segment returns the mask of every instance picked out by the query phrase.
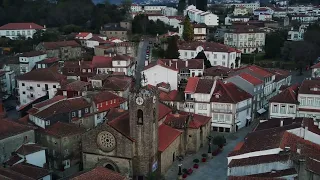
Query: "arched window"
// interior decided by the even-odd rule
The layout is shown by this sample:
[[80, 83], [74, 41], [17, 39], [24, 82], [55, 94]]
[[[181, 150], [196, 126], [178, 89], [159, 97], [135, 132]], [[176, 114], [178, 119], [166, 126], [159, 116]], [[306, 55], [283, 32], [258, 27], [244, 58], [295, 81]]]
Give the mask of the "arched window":
[[143, 125], [143, 111], [140, 109], [138, 109], [137, 114], [137, 124], [142, 125]]
[[109, 169], [110, 170], [115, 171], [115, 169], [111, 164], [107, 164], [106, 166], [105, 164], [105, 168]]
[[153, 116], [154, 122], [155, 124], [157, 119], [156, 114], [156, 109], [154, 107], [153, 112]]

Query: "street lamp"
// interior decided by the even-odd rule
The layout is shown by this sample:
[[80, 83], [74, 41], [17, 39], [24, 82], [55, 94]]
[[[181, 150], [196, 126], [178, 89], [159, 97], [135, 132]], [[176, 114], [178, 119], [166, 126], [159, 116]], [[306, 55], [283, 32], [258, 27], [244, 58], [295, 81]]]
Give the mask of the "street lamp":
[[212, 156], [211, 144], [212, 136], [209, 136], [207, 137], [208, 141], [208, 158], [211, 158]]
[[179, 170], [178, 171], [178, 180], [182, 180], [182, 163], [181, 162], [182, 160], [181, 156], [178, 156], [178, 160], [179, 162], [178, 166]]

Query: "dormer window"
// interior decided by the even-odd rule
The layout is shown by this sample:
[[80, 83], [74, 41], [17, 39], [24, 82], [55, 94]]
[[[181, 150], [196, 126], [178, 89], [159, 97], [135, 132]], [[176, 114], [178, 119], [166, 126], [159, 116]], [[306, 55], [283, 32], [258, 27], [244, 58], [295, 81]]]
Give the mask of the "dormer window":
[[82, 72], [85, 73], [86, 71], [86, 69], [83, 69]]
[[220, 96], [221, 95], [217, 93], [216, 95], [215, 93], [215, 98], [217, 98], [217, 100]]

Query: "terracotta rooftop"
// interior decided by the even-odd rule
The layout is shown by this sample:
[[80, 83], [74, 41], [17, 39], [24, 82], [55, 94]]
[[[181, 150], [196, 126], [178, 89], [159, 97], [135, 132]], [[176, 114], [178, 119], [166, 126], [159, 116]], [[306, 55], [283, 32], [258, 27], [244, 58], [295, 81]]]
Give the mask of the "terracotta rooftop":
[[273, 162], [278, 162], [280, 161], [285, 162], [289, 160], [290, 159], [288, 154], [273, 154], [269, 155], [259, 156], [246, 158], [238, 159], [232, 159], [228, 165], [229, 168], [233, 167], [237, 167], [253, 165], [261, 164], [265, 164]]
[[50, 82], [60, 82], [64, 80], [66, 80], [66, 76], [63, 75], [49, 68], [43, 68], [39, 69], [36, 69], [21, 75], [17, 77], [17, 80], [30, 81], [38, 81], [43, 82], [41, 81]]
[[121, 174], [114, 171], [108, 169], [104, 167], [97, 167], [89, 171], [83, 173], [75, 177], [71, 178], [71, 180], [107, 180], [127, 180], [127, 178], [126, 177], [121, 175]]
[[10, 166], [10, 171], [11, 170], [18, 173], [31, 178], [34, 179], [40, 179], [45, 177], [46, 176], [51, 174], [51, 173], [48, 169], [42, 168], [28, 164], [24, 163], [20, 163], [15, 165], [11, 167]]
[[33, 127], [25, 125], [20, 124], [13, 121], [4, 119], [0, 119], [0, 125], [1, 123], [0, 130], [0, 140], [13, 136], [14, 136], [18, 134], [26, 132], [34, 129]]
[[34, 180], [33, 178], [29, 177], [14, 171], [8, 168], [6, 168], [0, 167], [0, 178], [3, 180]]
[[54, 124], [50, 126], [49, 126], [45, 129], [38, 129], [42, 132], [46, 134], [54, 136], [60, 138], [75, 135], [80, 135], [84, 133], [86, 131], [85, 128], [81, 127], [78, 126], [78, 125], [70, 123], [64, 123], [59, 121]]
[[54, 63], [59, 61], [59, 59], [55, 57], [51, 57], [53, 58], [47, 58], [41, 61], [37, 62], [37, 64], [49, 64]]
[[232, 52], [236, 52], [238, 51], [234, 48], [232, 48], [223, 44], [221, 44], [213, 42], [202, 42], [196, 41], [192, 42], [185, 42], [178, 44], [179, 50], [196, 50], [199, 46], [203, 47], [204, 51], [215, 52], [228, 52], [228, 53]]
[[247, 73], [240, 73], [239, 76], [243, 79], [255, 86], [258, 85], [260, 85], [264, 83], [263, 81]]
[[158, 151], [163, 152], [170, 144], [174, 142], [175, 139], [179, 137], [182, 133], [182, 131], [180, 131], [164, 124], [163, 124], [159, 126], [158, 133], [158, 138], [159, 136], [158, 143]]
[[269, 69], [269, 71], [273, 73], [275, 76], [275, 81], [277, 82], [286, 78], [292, 74], [288, 71], [280, 69], [278, 69], [272, 68], [274, 69]]
[[262, 80], [261, 78], [264, 78], [272, 76], [273, 74], [269, 71], [265, 69], [255, 65], [249, 65], [251, 66], [246, 66], [241, 68], [235, 69], [233, 70], [237, 73], [238, 71], [238, 73], [242, 72], [246, 72]]
[[320, 62], [318, 62], [318, 63], [310, 67], [313, 69], [316, 68], [320, 68]]
[[159, 121], [165, 117], [170, 113], [172, 112], [172, 109], [168, 106], [160, 102], [158, 104], [158, 110], [159, 108], [158, 112], [159, 111], [158, 115], [158, 119]]
[[216, 76], [220, 76], [224, 77], [229, 75], [230, 72], [232, 72], [232, 69], [226, 67], [220, 66], [213, 66], [204, 70], [204, 76], [211, 76], [215, 77]]
[[[107, 117], [108, 119], [107, 124], [129, 139], [129, 140], [134, 141], [134, 140], [130, 135], [130, 118], [129, 113], [128, 111], [124, 111], [121, 115], [114, 118], [115, 119], [110, 119]], [[110, 113], [109, 111], [108, 115]]]
[[55, 115], [64, 113], [68, 113], [74, 111], [75, 111], [86, 108], [90, 108], [91, 104], [85, 99], [82, 97], [77, 97], [75, 98], [71, 98], [62, 100], [57, 102], [34, 114], [34, 116], [45, 120]]
[[108, 74], [96, 74], [96, 75], [90, 78], [90, 79], [95, 80], [103, 80], [101, 81], [108, 79], [110, 75]]
[[298, 92], [300, 94], [311, 94], [320, 95], [320, 81], [318, 80], [304, 80], [301, 85]]
[[211, 117], [201, 115], [187, 112], [181, 111], [179, 111], [179, 114], [192, 116], [191, 121], [189, 121], [189, 123], [188, 128], [197, 129], [201, 127], [201, 126], [205, 126], [209, 121], [210, 123]]
[[21, 147], [17, 149], [16, 152], [21, 155], [25, 155], [23, 156], [27, 155], [40, 151], [47, 149], [37, 144], [31, 143], [33, 144], [29, 143], [31, 144], [25, 144], [21, 146], [19, 146]]
[[295, 168], [290, 168], [288, 169], [280, 170], [276, 170], [269, 172], [258, 174], [254, 174], [250, 175], [250, 177], [254, 177], [269, 178], [276, 178], [289, 176], [293, 175], [297, 175], [297, 170], [296, 172]]
[[290, 104], [299, 104], [299, 102], [297, 98], [298, 94], [298, 89], [295, 89], [295, 91], [292, 87], [288, 87], [288, 88], [284, 90], [280, 93], [270, 99], [269, 102], [287, 103]]
[[214, 80], [210, 79], [201, 79], [198, 77], [190, 77], [188, 80], [188, 81], [187, 85], [185, 89], [185, 93], [195, 93], [210, 94], [210, 93], [212, 89], [214, 84]]
[[224, 84], [221, 80], [217, 80], [215, 89], [212, 96], [210, 101], [212, 102], [229, 103], [237, 103], [247, 99], [252, 98], [252, 95], [241, 89], [232, 83], [229, 82], [229, 83]]
[[103, 89], [107, 90], [116, 91], [123, 91], [127, 89], [127, 88], [131, 88], [131, 86], [133, 82], [133, 78], [128, 76], [110, 76], [104, 81], [103, 85]]
[[0, 30], [22, 30], [37, 29], [35, 30], [39, 29], [43, 29], [45, 28], [37, 24], [33, 23], [9, 23], [7, 24], [6, 24], [0, 27]]
[[[15, 164], [20, 162], [24, 160], [24, 159], [19, 156], [15, 154], [16, 155], [12, 155], [9, 160], [7, 160], [4, 164], [8, 166], [13, 166]], [[1, 174], [0, 172], [0, 176], [1, 178]]]
[[229, 175], [228, 180], [284, 180], [286, 179], [278, 178], [266, 178], [258, 177], [242, 176], [230, 176]]
[[92, 63], [93, 67], [98, 68], [111, 68], [112, 66], [112, 57], [106, 56], [94, 56], [92, 60]]
[[72, 82], [62, 85], [60, 89], [60, 90], [71, 91], [86, 91], [89, 86], [90, 88], [91, 83], [77, 80]]
[[26, 52], [21, 55], [21, 57], [33, 57], [42, 55], [46, 54], [46, 53], [39, 51], [29, 51], [31, 52]]
[[275, 118], [267, 120], [268, 121], [260, 122], [258, 125], [254, 130], [255, 131], [259, 131], [264, 130], [271, 129], [275, 128], [280, 127], [281, 123], [282, 120], [283, 122], [283, 126], [287, 126], [291, 125], [296, 124], [301, 126], [301, 124], [305, 118], [306, 119], [308, 118], [298, 117], [294, 118], [296, 119], [288, 118]]
[[318, 175], [320, 175], [320, 164], [319, 159], [308, 158], [306, 162], [306, 170], [307, 170]]
[[80, 33], [75, 36], [78, 38], [83, 38], [89, 35], [90, 34], [92, 33], [89, 32], [78, 32]]
[[115, 99], [122, 99], [126, 100], [125, 99], [108, 91], [101, 91], [99, 92], [93, 96], [93, 99], [95, 103], [99, 103]]
[[63, 96], [59, 96], [60, 95], [56, 96], [52, 97], [54, 98], [48, 99], [39, 103], [33, 105], [34, 108], [38, 109], [42, 108], [51, 104], [59, 101], [63, 99], [67, 99]]
[[65, 41], [51, 42], [42, 42], [43, 45], [46, 50], [59, 49], [57, 48], [66, 47], [80, 47], [82, 46], [75, 41], [73, 40], [69, 41]]

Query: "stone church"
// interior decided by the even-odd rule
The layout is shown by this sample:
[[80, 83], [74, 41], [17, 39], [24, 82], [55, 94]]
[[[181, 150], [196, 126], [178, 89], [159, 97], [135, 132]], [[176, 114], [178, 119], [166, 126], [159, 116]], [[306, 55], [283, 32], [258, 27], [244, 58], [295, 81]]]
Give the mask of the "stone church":
[[[134, 179], [141, 180], [151, 172], [159, 173], [163, 173], [167, 170], [178, 155], [185, 155], [187, 147], [186, 146], [188, 140], [192, 141], [192, 146], [196, 145], [198, 150], [205, 142], [205, 138], [200, 139], [199, 136], [204, 137], [210, 134], [210, 117], [196, 115], [201, 118], [196, 122], [186, 114], [180, 117], [188, 117], [184, 120], [178, 117], [180, 122], [185, 121], [182, 123], [191, 125], [179, 128], [169, 126], [172, 122], [166, 124], [166, 118], [173, 114], [170, 108], [158, 102], [158, 95], [155, 89], [142, 88], [130, 93], [129, 102], [129, 111], [118, 109], [113, 109], [107, 114], [105, 122], [84, 134], [82, 139], [83, 161], [83, 166], [85, 170], [94, 168], [98, 166], [102, 166], [120, 173]], [[196, 130], [186, 131], [189, 127]], [[177, 118], [179, 114], [173, 116]], [[161, 160], [166, 161], [161, 164]], [[194, 139], [190, 139], [193, 135]]]

